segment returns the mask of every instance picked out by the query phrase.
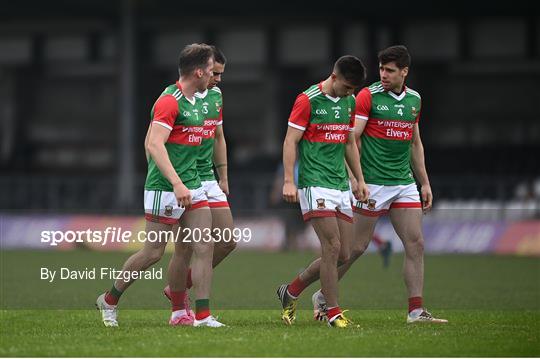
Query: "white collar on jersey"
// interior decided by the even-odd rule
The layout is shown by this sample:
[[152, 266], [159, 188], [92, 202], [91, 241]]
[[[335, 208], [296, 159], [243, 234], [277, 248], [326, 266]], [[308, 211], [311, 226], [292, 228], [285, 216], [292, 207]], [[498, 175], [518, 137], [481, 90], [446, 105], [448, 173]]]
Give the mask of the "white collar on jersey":
[[196, 96], [203, 99], [207, 96], [208, 92], [208, 89], [204, 89], [206, 90], [202, 92], [196, 92], [195, 95]]
[[404, 98], [406, 94], [407, 88], [405, 87], [401, 94], [398, 95], [396, 94], [392, 91], [388, 91], [388, 94], [395, 98], [396, 100], [400, 101]]

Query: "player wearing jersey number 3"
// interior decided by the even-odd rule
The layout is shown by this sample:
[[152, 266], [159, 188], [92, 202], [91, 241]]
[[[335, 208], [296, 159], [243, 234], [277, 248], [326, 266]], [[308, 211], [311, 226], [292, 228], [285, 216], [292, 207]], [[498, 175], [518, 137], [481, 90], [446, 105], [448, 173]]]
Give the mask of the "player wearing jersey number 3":
[[[434, 318], [424, 307], [422, 298], [424, 273], [423, 257], [422, 210], [427, 211], [432, 207], [432, 193], [424, 161], [424, 151], [420, 136], [418, 124], [420, 118], [421, 100], [419, 93], [404, 85], [410, 67], [410, 56], [405, 46], [392, 46], [378, 53], [380, 81], [361, 90], [356, 97], [356, 124], [355, 133], [361, 154], [361, 164], [365, 180], [368, 185], [370, 194], [367, 202], [363, 203], [352, 198], [355, 224], [355, 239], [353, 243], [350, 260], [338, 269], [340, 278], [364, 252], [373, 236], [373, 232], [379, 216], [389, 213], [393, 227], [404, 245], [405, 255], [403, 272], [409, 299], [408, 323], [421, 322], [447, 323], [447, 320]], [[324, 317], [326, 313], [325, 295], [318, 291], [312, 297], [316, 319]], [[422, 191], [419, 195], [412, 170], [419, 182]], [[357, 187], [355, 176], [351, 176], [351, 190]]]
[[[323, 293], [325, 293], [328, 309], [328, 322], [331, 327], [346, 327], [349, 322], [343, 314], [338, 304], [338, 281], [337, 266], [349, 260], [349, 243], [352, 238], [352, 211], [349, 195], [349, 182], [345, 162], [349, 165], [358, 184], [354, 191], [355, 198], [360, 201], [366, 200], [369, 193], [361, 172], [359, 155], [354, 136], [355, 108], [354, 90], [362, 85], [365, 79], [365, 67], [359, 59], [353, 56], [343, 56], [335, 63], [332, 74], [325, 80], [309, 88], [297, 97], [289, 119], [289, 124], [283, 147], [284, 180], [283, 197], [288, 202], [299, 202], [305, 221], [310, 220], [321, 243], [322, 258], [314, 262], [289, 285], [284, 284], [279, 287], [277, 293], [283, 309], [282, 320], [289, 325], [295, 320], [296, 299], [305, 286], [320, 278]], [[299, 151], [298, 190], [294, 182], [294, 169], [297, 147]]]

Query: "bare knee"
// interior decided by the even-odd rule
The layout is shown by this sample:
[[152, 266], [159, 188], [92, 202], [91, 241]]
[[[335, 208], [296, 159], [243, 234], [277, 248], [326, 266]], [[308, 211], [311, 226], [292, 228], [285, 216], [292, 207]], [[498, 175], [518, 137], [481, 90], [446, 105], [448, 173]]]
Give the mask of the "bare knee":
[[193, 246], [193, 253], [198, 256], [205, 256], [212, 255], [214, 247], [214, 246], [213, 242], [204, 243], [200, 242], [202, 243], [198, 243]]
[[336, 261], [337, 262], [339, 258], [340, 254], [341, 245], [338, 239], [334, 238], [326, 242], [323, 246], [323, 255], [325, 255], [326, 259], [331, 259]]
[[419, 234], [417, 235], [412, 236], [405, 241], [404, 242], [404, 246], [406, 251], [413, 251], [416, 253], [421, 252], [419, 253], [423, 253], [424, 249], [424, 241], [423, 236]]

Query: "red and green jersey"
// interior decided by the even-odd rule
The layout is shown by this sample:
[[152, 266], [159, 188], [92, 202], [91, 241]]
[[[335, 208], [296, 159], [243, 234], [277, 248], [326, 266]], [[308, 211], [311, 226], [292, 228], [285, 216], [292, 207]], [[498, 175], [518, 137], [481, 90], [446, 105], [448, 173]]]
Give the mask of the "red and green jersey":
[[335, 98], [323, 93], [321, 83], [312, 86], [298, 96], [293, 107], [288, 124], [292, 127], [304, 131], [303, 136], [299, 144], [299, 163], [298, 186], [300, 188], [315, 186], [345, 191], [349, 189], [348, 175], [345, 166], [345, 147], [350, 131], [354, 129], [355, 113], [355, 98], [351, 96], [340, 98]]
[[393, 92], [384, 90], [380, 82], [376, 82], [370, 86], [362, 89], [356, 97], [356, 121], [363, 120], [368, 121], [361, 137], [361, 166], [366, 183], [381, 185], [402, 185], [414, 183], [414, 179], [411, 168], [411, 147], [414, 125], [419, 121], [421, 106], [421, 98], [418, 92], [406, 87], [402, 93], [398, 95]]
[[196, 94], [202, 101], [202, 112], [205, 119], [204, 122], [204, 128], [202, 136], [202, 142], [197, 159], [197, 170], [202, 181], [206, 181], [215, 180], [215, 177], [213, 167], [213, 157], [215, 133], [217, 126], [221, 126], [223, 121], [222, 116], [222, 107], [223, 103], [221, 91], [217, 86], [212, 88], [205, 91], [205, 92]]
[[[170, 160], [181, 180], [188, 189], [195, 189], [201, 186], [201, 182], [196, 165], [196, 161], [202, 141], [204, 118], [202, 111], [202, 100], [194, 96], [193, 101], [188, 100], [183, 94], [179, 82], [167, 87], [154, 105], [151, 112], [152, 125], [160, 125], [172, 131], [165, 145]], [[148, 163], [148, 171], [145, 186], [145, 190], [159, 190], [171, 192], [173, 190], [171, 184], [161, 173], [151, 157]]]

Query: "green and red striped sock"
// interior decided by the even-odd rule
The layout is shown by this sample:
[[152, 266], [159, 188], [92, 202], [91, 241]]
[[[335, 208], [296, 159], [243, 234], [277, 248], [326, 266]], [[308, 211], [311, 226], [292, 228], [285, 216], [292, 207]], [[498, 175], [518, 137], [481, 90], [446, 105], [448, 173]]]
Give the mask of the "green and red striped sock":
[[196, 320], [202, 320], [210, 316], [209, 299], [197, 299], [195, 302], [195, 316]]
[[113, 285], [110, 291], [106, 292], [104, 299], [107, 304], [112, 305], [117, 305], [118, 302], [123, 292], [120, 291], [116, 289], [114, 285]]

